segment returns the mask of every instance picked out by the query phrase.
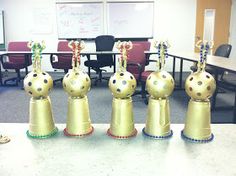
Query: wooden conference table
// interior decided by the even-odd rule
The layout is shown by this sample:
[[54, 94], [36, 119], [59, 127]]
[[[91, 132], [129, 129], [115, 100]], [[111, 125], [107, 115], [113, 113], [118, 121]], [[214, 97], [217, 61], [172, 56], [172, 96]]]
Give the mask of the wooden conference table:
[[7, 136], [12, 140], [8, 143], [0, 145], [0, 170], [1, 176], [14, 176], [18, 175], [27, 176], [34, 176], [38, 175], [47, 176], [66, 176], [64, 175], [77, 176], [85, 175], [92, 176], [140, 176], [151, 175], [160, 176], [158, 175], [172, 176], [176, 175], [181, 176], [232, 176], [236, 175], [236, 124], [215, 124], [211, 125], [212, 131], [215, 137], [212, 142], [204, 144], [189, 143], [181, 139], [180, 134], [185, 125], [182, 124], [170, 124], [173, 131], [173, 135], [170, 139], [164, 140], [156, 140], [148, 138], [142, 135], [141, 131], [145, 124], [134, 124], [138, 131], [138, 133], [136, 137], [125, 140], [112, 139], [106, 135], [106, 131], [109, 127], [109, 124], [93, 124], [94, 130], [93, 134], [84, 138], [65, 137], [62, 132], [66, 125], [64, 124], [56, 124], [60, 132], [56, 136], [46, 139], [32, 139], [27, 137], [26, 134], [29, 124], [17, 123], [0, 123], [0, 129], [2, 134]]

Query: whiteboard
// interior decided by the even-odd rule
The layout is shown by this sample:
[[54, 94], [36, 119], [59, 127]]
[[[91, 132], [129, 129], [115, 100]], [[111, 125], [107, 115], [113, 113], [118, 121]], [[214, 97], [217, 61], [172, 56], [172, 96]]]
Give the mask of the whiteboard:
[[113, 35], [117, 38], [151, 38], [153, 37], [154, 9], [154, 3], [152, 2], [117, 2], [109, 2], [108, 5], [107, 10], [108, 26], [107, 31], [108, 29], [108, 34]]
[[0, 44], [4, 44], [4, 26], [3, 15], [3, 11], [0, 11]]
[[99, 3], [58, 3], [56, 4], [57, 18], [57, 22], [58, 38], [61, 39], [92, 38], [94, 38], [99, 35], [103, 34], [103, 4], [98, 2]]

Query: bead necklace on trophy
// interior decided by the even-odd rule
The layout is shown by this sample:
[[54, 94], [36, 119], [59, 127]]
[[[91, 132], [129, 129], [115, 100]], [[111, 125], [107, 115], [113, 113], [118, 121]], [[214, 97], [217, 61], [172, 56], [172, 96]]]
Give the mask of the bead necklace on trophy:
[[213, 77], [210, 73], [206, 72], [205, 69], [208, 51], [213, 48], [213, 42], [201, 41], [197, 41], [196, 47], [200, 49], [200, 59], [198, 62], [197, 67], [198, 67], [197, 71], [189, 75], [186, 80], [185, 85], [185, 91], [191, 98], [189, 102], [188, 107], [185, 123], [184, 129], [181, 134], [183, 139], [187, 139], [189, 141], [202, 143], [212, 141], [214, 136], [211, 132], [210, 122], [211, 124], [211, 111], [209, 98], [212, 96], [216, 88], [216, 83]]
[[167, 50], [170, 46], [168, 42], [167, 41], [165, 42], [161, 41], [159, 42], [155, 42], [154, 46], [158, 49], [157, 71], [151, 73], [148, 77], [146, 83], [146, 87], [149, 94], [149, 99], [147, 115], [145, 128], [143, 130], [143, 134], [149, 137], [156, 139], [165, 139], [171, 137], [173, 133], [171, 129], [170, 128], [170, 115], [169, 98], [168, 98], [172, 93], [174, 89], [174, 80], [172, 76], [166, 71], [164, 69], [165, 63], [165, 59], [168, 58]]
[[128, 51], [132, 49], [132, 44], [129, 40], [129, 42], [122, 42], [118, 41], [116, 46], [119, 51], [120, 51], [121, 55], [119, 59], [119, 71], [118, 71], [113, 75], [111, 77], [109, 81], [109, 87], [111, 91], [113, 96], [112, 105], [112, 114], [110, 127], [107, 132], [108, 135], [114, 138], [121, 139], [125, 139], [127, 138], [136, 136], [137, 132], [137, 131], [134, 126], [133, 113], [132, 95], [135, 91], [136, 85], [136, 80], [134, 76], [129, 72], [126, 70], [127, 64]]
[[52, 114], [51, 102], [48, 95], [51, 90], [53, 86], [53, 81], [51, 77], [48, 73], [42, 71], [41, 68], [42, 51], [45, 49], [45, 42], [34, 42], [32, 41], [28, 43], [28, 47], [31, 48], [32, 54], [33, 70], [25, 77], [24, 82], [24, 88], [27, 93], [31, 96], [30, 102], [29, 115], [29, 129], [27, 132], [28, 137], [37, 138], [47, 138], [56, 134], [58, 130], [55, 126]]
[[80, 54], [81, 50], [85, 48], [85, 45], [83, 41], [71, 41], [67, 44], [72, 50], [73, 54], [72, 59], [72, 69], [64, 76], [63, 81], [63, 86], [64, 90], [68, 93], [69, 97], [68, 98], [68, 105], [67, 118], [66, 127], [64, 130], [64, 134], [67, 136], [74, 136], [83, 137], [92, 133], [93, 132], [93, 128], [91, 124], [87, 94], [90, 89], [91, 83], [91, 81], [88, 75], [80, 69]]

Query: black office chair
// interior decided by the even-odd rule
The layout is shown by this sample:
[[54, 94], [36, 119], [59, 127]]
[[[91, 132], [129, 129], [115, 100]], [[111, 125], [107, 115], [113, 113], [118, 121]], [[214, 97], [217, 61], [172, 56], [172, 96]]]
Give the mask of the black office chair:
[[[101, 83], [102, 79], [108, 80], [110, 78], [102, 77], [102, 71], [107, 71], [101, 68], [104, 68], [102, 67], [110, 66], [110, 67], [114, 65], [114, 59], [112, 55], [104, 54], [105, 55], [100, 54], [102, 55], [97, 55], [97, 60], [89, 60], [84, 62], [84, 65], [91, 68], [96, 71], [96, 72], [98, 75], [99, 76], [95, 78], [95, 85], [99, 80]], [[110, 35], [102, 35], [95, 38], [96, 51], [112, 51], [114, 46], [115, 40], [114, 36]], [[93, 77], [92, 79], [94, 79]]]
[[[229, 44], [223, 44], [219, 46], [216, 50], [214, 54], [214, 56], [219, 56], [228, 58], [231, 52], [232, 46]], [[216, 67], [207, 65], [205, 70], [213, 75], [214, 75], [218, 74], [220, 77], [220, 79], [223, 79], [224, 71], [224, 70], [217, 68]], [[194, 72], [197, 71], [197, 66], [195, 63], [194, 65], [189, 68]]]

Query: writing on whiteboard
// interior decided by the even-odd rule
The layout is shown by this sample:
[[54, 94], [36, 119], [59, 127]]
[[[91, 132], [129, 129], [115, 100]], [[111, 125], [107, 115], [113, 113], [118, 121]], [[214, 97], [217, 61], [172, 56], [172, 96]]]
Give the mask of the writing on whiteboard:
[[103, 34], [103, 10], [102, 3], [83, 3], [79, 4], [74, 3], [70, 4], [57, 4], [57, 16], [58, 34], [59, 38], [94, 38], [99, 35]]

